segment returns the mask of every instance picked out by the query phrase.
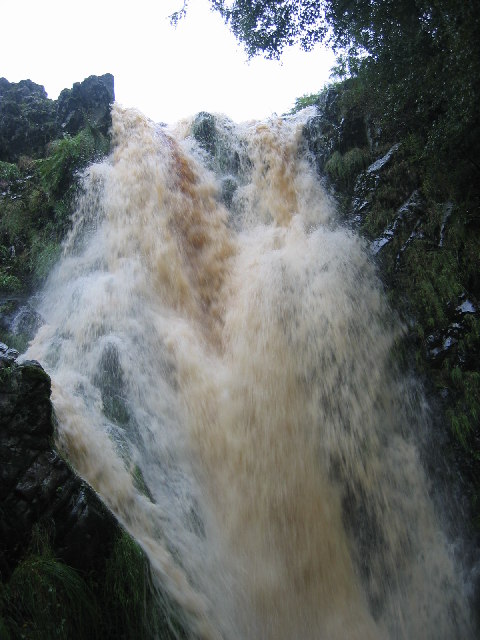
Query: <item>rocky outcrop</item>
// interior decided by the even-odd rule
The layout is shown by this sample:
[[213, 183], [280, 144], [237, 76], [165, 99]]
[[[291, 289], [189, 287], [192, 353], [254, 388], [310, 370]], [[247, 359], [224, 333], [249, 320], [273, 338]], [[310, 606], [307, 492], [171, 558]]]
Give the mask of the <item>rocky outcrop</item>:
[[235, 193], [242, 180], [242, 165], [248, 164], [248, 158], [240, 147], [240, 142], [236, 140], [229, 122], [224, 119], [220, 121], [212, 114], [205, 112], [199, 112], [192, 123], [192, 135], [206, 155], [206, 162], [211, 169], [221, 176], [221, 197], [226, 206], [230, 208]]
[[[0, 288], [5, 292], [0, 298], [0, 339], [12, 341], [22, 350], [41, 321], [28, 305], [26, 293], [31, 274], [46, 258], [48, 264], [54, 260], [68, 224], [69, 209], [75, 197], [77, 171], [108, 149], [108, 132], [110, 125], [110, 107], [114, 99], [114, 79], [110, 73], [100, 77], [92, 76], [62, 92], [57, 101], [49, 100], [44, 87], [29, 80], [12, 83], [0, 78], [0, 203], [2, 210], [0, 221]], [[100, 577], [102, 568], [122, 530], [114, 517], [91, 488], [80, 479], [56, 450], [53, 443], [54, 424], [50, 399], [50, 378], [37, 362], [16, 363], [17, 352], [0, 342], [0, 578], [5, 581], [28, 551], [33, 530], [46, 530], [55, 556], [71, 567]], [[33, 245], [39, 250], [36, 259]], [[48, 236], [42, 231], [48, 227]]]
[[19, 353], [0, 342], [0, 638], [77, 638], [81, 640], [153, 639], [178, 640], [188, 636], [183, 627], [182, 613], [166, 592], [154, 583], [146, 555], [125, 531], [92, 488], [80, 478], [56, 450], [54, 443], [54, 418], [50, 397], [50, 378], [36, 361], [15, 362]]
[[303, 135], [309, 150], [314, 158], [319, 172], [323, 173], [327, 162], [335, 151], [343, 154], [353, 148], [363, 148], [369, 144], [368, 122], [359, 105], [349, 105], [343, 109], [341, 103], [342, 92], [336, 86], [332, 86], [319, 95], [316, 102], [317, 114], [309, 120], [305, 126]]
[[111, 126], [110, 106], [114, 101], [114, 77], [110, 73], [99, 77], [91, 76], [80, 83], [75, 83], [71, 89], [64, 89], [60, 94], [57, 101], [57, 119], [62, 130], [72, 135], [77, 134], [84, 126], [91, 125], [106, 136]]
[[303, 133], [305, 145], [312, 157], [319, 173], [335, 197], [345, 224], [357, 230], [366, 238], [393, 307], [403, 320], [407, 329], [404, 342], [399, 351], [403, 360], [412, 364], [422, 377], [436, 407], [438, 421], [447, 437], [447, 456], [453, 452], [472, 507], [472, 523], [480, 520], [480, 280], [480, 227], [475, 188], [467, 190], [457, 188], [462, 180], [462, 167], [442, 165], [425, 147], [422, 131], [413, 128], [407, 133], [393, 135], [382, 128], [374, 116], [366, 88], [355, 78], [325, 90], [317, 99], [317, 112], [306, 125]]
[[56, 101], [49, 99], [44, 87], [29, 80], [23, 80], [17, 83], [11, 83], [4, 78], [0, 78], [0, 161], [14, 163], [23, 155], [33, 158], [45, 157], [48, 143], [66, 134], [75, 135], [86, 126], [91, 126], [106, 136], [111, 124], [110, 107], [114, 100], [114, 78], [110, 73], [102, 76], [91, 76], [80, 83], [75, 83], [71, 89], [64, 89]]
[[[100, 77], [92, 76], [62, 92], [57, 101], [49, 100], [43, 87], [28, 80], [10, 84], [4, 77], [0, 79], [0, 215], [0, 314], [11, 314], [11, 308], [5, 308], [3, 294], [8, 294], [7, 306], [12, 306], [12, 300], [23, 297], [41, 284], [59, 255], [61, 242], [70, 227], [70, 218], [81, 183], [81, 173], [88, 165], [104, 156], [110, 149], [109, 131], [111, 122], [110, 107], [114, 99], [114, 79], [110, 73]], [[10, 341], [12, 337], [3, 335], [0, 326], [0, 340]]]
[[97, 571], [110, 554], [119, 529], [117, 521], [89, 485], [79, 478], [56, 450], [53, 443], [54, 425], [50, 396], [51, 386], [49, 377], [36, 361], [26, 361], [21, 364], [15, 362], [16, 352], [0, 343], [0, 479], [0, 508], [2, 515], [0, 522], [0, 573], [3, 579], [9, 576], [27, 549], [35, 526], [40, 526], [49, 532], [52, 546], [56, 556], [72, 567], [86, 572]]
[[14, 162], [22, 155], [37, 157], [44, 155], [45, 148], [48, 143], [60, 135], [60, 128], [56, 116], [56, 106], [54, 101], [49, 99], [43, 86], [36, 84], [30, 80], [23, 80], [18, 83], [10, 83], [4, 78], [0, 78], [0, 161]]

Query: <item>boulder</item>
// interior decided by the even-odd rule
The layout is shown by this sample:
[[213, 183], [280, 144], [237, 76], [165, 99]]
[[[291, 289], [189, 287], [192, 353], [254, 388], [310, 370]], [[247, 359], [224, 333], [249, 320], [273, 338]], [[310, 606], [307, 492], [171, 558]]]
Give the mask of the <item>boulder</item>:
[[36, 361], [26, 361], [20, 364], [14, 361], [15, 354], [7, 349], [0, 358], [0, 509], [2, 516], [0, 520], [0, 572], [4, 580], [11, 573], [29, 545], [33, 528], [39, 525], [51, 532], [52, 546], [56, 556], [72, 567], [86, 572], [98, 570], [110, 553], [119, 529], [117, 521], [90, 486], [80, 479], [56, 450], [53, 443], [54, 423], [50, 397], [51, 385], [49, 377]]
[[224, 176], [237, 176], [241, 171], [241, 162], [239, 150], [236, 146], [233, 136], [228, 124], [218, 122], [215, 116], [206, 112], [201, 112], [196, 115], [192, 124], [192, 135], [199, 145], [208, 155], [207, 164], [216, 172]]

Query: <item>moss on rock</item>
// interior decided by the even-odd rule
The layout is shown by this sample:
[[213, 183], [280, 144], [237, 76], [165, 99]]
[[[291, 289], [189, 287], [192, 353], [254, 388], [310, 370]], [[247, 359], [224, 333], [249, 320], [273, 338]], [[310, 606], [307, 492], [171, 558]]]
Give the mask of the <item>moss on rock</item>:
[[[442, 422], [458, 464], [461, 469], [472, 504], [472, 520], [480, 527], [480, 339], [480, 193], [477, 167], [459, 154], [458, 147], [449, 157], [436, 153], [428, 143], [424, 123], [415, 128], [415, 122], [392, 138], [393, 127], [385, 125], [380, 105], [371, 103], [368, 88], [360, 78], [352, 78], [328, 88], [317, 97], [318, 112], [305, 127], [304, 134], [307, 147], [314, 156], [318, 170], [327, 180], [336, 197], [345, 223], [359, 229], [369, 240], [391, 303], [409, 328], [405, 343], [412, 351], [417, 370], [437, 393], [437, 404], [443, 411]], [[361, 147], [361, 119], [368, 143]], [[345, 131], [357, 132], [345, 137]], [[448, 148], [448, 139], [442, 145]]]

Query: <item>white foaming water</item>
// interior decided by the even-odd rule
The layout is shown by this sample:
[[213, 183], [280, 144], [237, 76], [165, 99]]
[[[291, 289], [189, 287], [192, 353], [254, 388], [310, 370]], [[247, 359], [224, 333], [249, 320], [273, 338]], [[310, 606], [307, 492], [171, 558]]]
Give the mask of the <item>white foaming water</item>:
[[104, 163], [91, 167], [62, 262], [51, 276], [39, 309], [45, 321], [26, 355], [43, 362], [53, 379], [53, 400], [59, 424], [58, 440], [77, 470], [90, 482], [149, 555], [155, 573], [181, 607], [194, 637], [233, 640], [465, 639], [472, 636], [459, 570], [454, 564], [428, 498], [427, 484], [411, 434], [424, 427], [425, 412], [410, 390], [410, 382], [396, 376], [389, 352], [401, 330], [389, 312], [361, 239], [336, 225], [334, 212], [301, 150], [301, 118], [228, 128], [240, 173], [229, 213], [220, 202], [218, 179], [199, 162], [202, 154], [189, 137], [186, 123], [175, 134], [157, 127], [138, 112], [113, 107], [113, 154]]

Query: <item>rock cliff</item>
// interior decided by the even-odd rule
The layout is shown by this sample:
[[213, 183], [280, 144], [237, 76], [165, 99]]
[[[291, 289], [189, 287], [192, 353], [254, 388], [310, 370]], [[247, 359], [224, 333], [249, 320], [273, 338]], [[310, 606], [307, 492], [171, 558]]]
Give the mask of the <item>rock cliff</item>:
[[0, 338], [17, 349], [0, 343], [0, 638], [177, 638], [185, 636], [173, 606], [153, 582], [147, 558], [92, 489], [56, 450], [54, 443], [55, 418], [50, 400], [50, 379], [39, 363], [30, 360], [19, 364], [16, 359], [38, 327], [40, 319], [28, 304], [29, 292], [41, 283], [59, 254], [60, 244], [70, 224], [70, 215], [80, 187], [79, 174], [89, 163], [109, 152], [110, 107], [114, 99], [114, 77], [109, 74], [100, 77], [92, 76], [62, 92], [57, 101], [49, 100], [43, 87], [27, 80], [15, 84], [0, 78]]
[[468, 191], [460, 189], [463, 173], [457, 161], [451, 166], [438, 160], [422, 144], [422, 133], [413, 128], [408, 135], [392, 136], [392, 130], [386, 133], [372, 111], [359, 80], [352, 79], [328, 88], [317, 97], [316, 112], [304, 128], [304, 141], [320, 175], [336, 199], [345, 224], [360, 232], [366, 239], [392, 306], [405, 322], [405, 339], [397, 356], [417, 370], [430, 394], [440, 427], [447, 440], [443, 453], [455, 460], [471, 507], [470, 534], [477, 538], [480, 519], [480, 278], [480, 229], [478, 185], [471, 185]]

